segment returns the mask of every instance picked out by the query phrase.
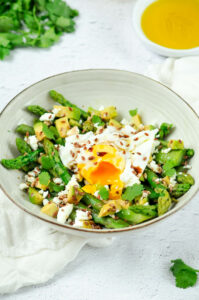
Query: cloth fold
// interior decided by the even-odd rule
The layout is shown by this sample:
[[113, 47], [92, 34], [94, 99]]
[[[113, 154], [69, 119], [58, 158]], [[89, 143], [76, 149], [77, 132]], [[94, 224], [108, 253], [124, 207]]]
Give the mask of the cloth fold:
[[112, 238], [88, 239], [69, 235], [55, 230], [49, 227], [44, 222], [41, 227], [41, 222], [30, 216], [18, 208], [0, 191], [0, 275], [0, 294], [13, 292], [21, 287], [35, 284], [44, 283], [50, 279], [70, 262], [75, 259], [79, 252], [85, 244], [95, 247], [104, 247], [110, 245], [112, 242]]
[[171, 58], [166, 59], [162, 64], [149, 66], [149, 68], [146, 75], [147, 75], [161, 82], [169, 87], [181, 96], [199, 113], [199, 56], [194, 56], [192, 57], [185, 57], [177, 59]]

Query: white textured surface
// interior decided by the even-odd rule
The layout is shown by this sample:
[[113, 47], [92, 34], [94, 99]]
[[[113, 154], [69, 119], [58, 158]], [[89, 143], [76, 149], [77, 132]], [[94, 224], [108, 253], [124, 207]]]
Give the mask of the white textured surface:
[[[198, 256], [199, 250], [199, 244], [198, 240], [199, 230], [197, 223], [199, 219], [199, 206], [197, 196], [185, 208], [167, 220], [143, 232], [134, 233], [129, 238], [125, 237], [115, 240], [112, 246], [102, 249], [96, 249], [85, 247], [79, 255], [77, 259], [51, 281], [44, 285], [22, 289], [14, 295], [5, 296], [1, 299], [23, 300], [44, 299], [92, 300], [105, 299], [128, 300], [126, 299], [143, 300], [153, 299], [158, 300], [199, 300], [199, 284], [194, 288], [182, 290], [175, 287], [173, 278], [169, 271], [170, 260], [180, 257], [190, 264], [198, 268], [199, 264]], [[161, 62], [161, 58], [146, 50], [136, 37], [131, 26], [131, 13], [134, 0], [69, 0], [72, 5], [80, 11], [81, 15], [78, 20], [77, 33], [70, 35], [65, 35], [60, 43], [48, 50], [26, 49], [15, 50], [9, 59], [0, 63], [0, 110], [4, 107], [7, 102], [20, 91], [31, 84], [47, 76], [66, 71], [85, 68], [117, 68], [144, 73], [150, 64]]]

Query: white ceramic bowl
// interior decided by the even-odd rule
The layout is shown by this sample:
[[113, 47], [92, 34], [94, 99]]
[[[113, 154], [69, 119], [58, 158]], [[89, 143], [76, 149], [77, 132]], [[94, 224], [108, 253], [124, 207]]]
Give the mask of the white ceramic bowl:
[[138, 36], [141, 40], [148, 48], [154, 52], [163, 56], [174, 57], [192, 56], [199, 55], [199, 47], [194, 48], [186, 50], [176, 50], [161, 46], [155, 43], [148, 39], [146, 35], [144, 33], [141, 26], [141, 21], [142, 15], [144, 11], [149, 5], [158, 0], [137, 0], [137, 1], [134, 7], [133, 14], [133, 25]]
[[129, 117], [128, 110], [138, 108], [143, 118], [143, 122], [147, 124], [160, 123], [164, 121], [175, 124], [177, 127], [172, 137], [181, 138], [185, 141], [185, 145], [195, 149], [196, 153], [192, 161], [193, 168], [191, 172], [196, 181], [194, 185], [187, 194], [182, 197], [177, 205], [163, 216], [135, 226], [118, 230], [98, 230], [80, 229], [67, 225], [58, 224], [56, 220], [41, 213], [39, 207], [29, 202], [26, 194], [19, 190], [19, 185], [23, 178], [23, 172], [15, 170], [8, 170], [0, 165], [0, 184], [2, 189], [9, 199], [26, 212], [61, 231], [75, 235], [86, 236], [104, 236], [119, 233], [129, 232], [140, 228], [144, 228], [167, 217], [181, 208], [191, 199], [198, 189], [199, 185], [198, 167], [199, 163], [199, 122], [198, 117], [194, 111], [190, 108], [186, 102], [168, 88], [155, 81], [141, 75], [129, 72], [116, 70], [86, 70], [60, 74], [43, 80], [31, 86], [20, 93], [6, 106], [0, 116], [1, 139], [0, 158], [10, 158], [18, 155], [15, 145], [16, 133], [14, 132], [16, 127], [19, 123], [23, 123], [32, 124], [34, 117], [24, 109], [25, 107], [32, 104], [37, 104], [50, 109], [54, 103], [48, 96], [48, 90], [54, 89], [62, 93], [73, 102], [81, 107], [87, 108], [89, 106], [99, 107], [101, 105], [115, 105], [120, 113], [122, 117]]

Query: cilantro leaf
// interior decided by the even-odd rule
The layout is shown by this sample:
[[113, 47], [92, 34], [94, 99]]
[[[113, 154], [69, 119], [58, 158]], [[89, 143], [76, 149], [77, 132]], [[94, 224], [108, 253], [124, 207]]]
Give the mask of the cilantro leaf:
[[105, 124], [99, 116], [95, 115], [93, 115], [91, 121], [93, 121], [91, 122], [100, 126], [103, 126]]
[[136, 198], [136, 197], [141, 195], [143, 190], [144, 190], [144, 188], [142, 184], [135, 184], [131, 186], [129, 186], [127, 187], [122, 195], [122, 199], [124, 200], [128, 200], [131, 201]]
[[180, 259], [176, 259], [171, 261], [173, 264], [170, 269], [175, 277], [176, 279], [176, 286], [180, 288], [186, 288], [191, 287], [195, 285], [197, 281], [197, 272], [199, 272], [199, 270], [194, 269], [187, 265]]
[[48, 185], [50, 180], [50, 176], [48, 172], [44, 171], [40, 173], [38, 177], [39, 177], [39, 183], [43, 185], [47, 185], [46, 186]]
[[138, 111], [138, 109], [133, 109], [135, 110], [129, 110], [129, 113], [132, 117], [136, 115]]
[[104, 200], [108, 200], [109, 196], [109, 192], [105, 187], [101, 187], [99, 191], [99, 194], [103, 201]]
[[159, 138], [162, 139], [166, 137], [170, 132], [173, 127], [173, 124], [163, 123], [162, 123], [159, 130]]
[[45, 123], [43, 123], [43, 132], [48, 139], [54, 139], [54, 133], [52, 131], [52, 129], [51, 131]]
[[53, 167], [55, 163], [53, 159], [53, 158], [44, 155], [44, 156], [41, 157], [41, 164], [43, 168], [48, 170], [49, 169], [53, 168]]
[[75, 23], [73, 19], [78, 16], [78, 12], [68, 6], [64, 0], [10, 0], [4, 1], [0, 0], [0, 59], [3, 60], [10, 52], [13, 48], [27, 46], [45, 48], [49, 47], [59, 40], [60, 36], [65, 32], [69, 33], [75, 31]]

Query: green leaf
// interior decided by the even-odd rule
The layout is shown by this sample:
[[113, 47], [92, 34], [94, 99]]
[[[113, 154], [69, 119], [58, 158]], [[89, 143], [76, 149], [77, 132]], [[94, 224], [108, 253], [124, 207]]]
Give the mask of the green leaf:
[[10, 50], [9, 49], [4, 47], [0, 46], [0, 59], [3, 60], [8, 54], [9, 56]]
[[138, 111], [138, 109], [133, 109], [135, 110], [129, 110], [129, 113], [132, 117], [136, 115]]
[[176, 279], [176, 286], [180, 288], [186, 288], [191, 287], [195, 285], [197, 281], [197, 272], [199, 272], [199, 270], [194, 269], [191, 267], [187, 265], [180, 259], [176, 259], [171, 261], [173, 264], [170, 269]]
[[47, 186], [49, 184], [50, 180], [50, 176], [48, 172], [43, 171], [43, 172], [40, 173], [38, 177], [39, 177], [39, 180], [40, 184]]
[[143, 190], [144, 190], [144, 188], [142, 184], [134, 184], [134, 185], [127, 187], [122, 195], [122, 199], [125, 200], [131, 201], [136, 198], [136, 197], [141, 195]]
[[41, 159], [41, 164], [43, 168], [48, 170], [49, 169], [53, 168], [54, 164], [55, 164], [53, 158], [48, 156], [42, 156]]
[[102, 200], [108, 200], [109, 196], [109, 192], [105, 187], [101, 187], [99, 191], [99, 194]]
[[48, 139], [54, 139], [54, 132], [53, 134], [52, 129], [51, 131], [45, 123], [43, 123], [43, 131], [45, 135]]
[[165, 173], [165, 175], [171, 177], [175, 175], [176, 173], [176, 172], [175, 168], [170, 168], [172, 169], [167, 169]]
[[52, 45], [53, 43], [58, 41], [59, 39], [59, 35], [56, 34], [54, 29], [53, 27], [49, 29], [42, 35], [41, 35], [38, 41], [37, 46], [42, 48], [46, 48]]
[[159, 138], [162, 139], [166, 137], [170, 132], [173, 127], [173, 124], [163, 123], [162, 123], [159, 130]]
[[99, 116], [95, 115], [93, 115], [91, 120], [92, 122], [93, 123], [98, 125], [99, 126], [104, 126], [104, 124], [105, 124]]
[[13, 29], [14, 28], [14, 24], [13, 23], [12, 18], [11, 18], [7, 16], [0, 16], [0, 32], [7, 32]]

